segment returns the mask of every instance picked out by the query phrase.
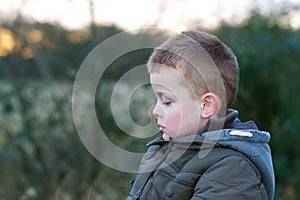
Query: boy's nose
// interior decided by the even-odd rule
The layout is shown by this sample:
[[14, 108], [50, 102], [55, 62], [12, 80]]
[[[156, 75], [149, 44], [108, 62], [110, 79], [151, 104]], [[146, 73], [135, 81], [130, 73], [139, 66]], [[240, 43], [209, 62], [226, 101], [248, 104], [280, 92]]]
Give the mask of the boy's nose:
[[162, 112], [160, 106], [157, 104], [156, 104], [152, 112], [155, 117], [157, 117], [157, 118], [162, 116]]

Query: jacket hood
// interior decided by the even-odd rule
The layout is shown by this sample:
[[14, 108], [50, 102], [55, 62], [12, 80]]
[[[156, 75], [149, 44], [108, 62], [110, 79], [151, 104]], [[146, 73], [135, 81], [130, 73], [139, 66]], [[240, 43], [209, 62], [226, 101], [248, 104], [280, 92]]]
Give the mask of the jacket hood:
[[[271, 151], [268, 143], [270, 140], [270, 134], [267, 132], [258, 130], [256, 124], [252, 121], [242, 122], [237, 118], [238, 112], [234, 110], [229, 110], [224, 120], [224, 129], [217, 131], [208, 132], [204, 132], [200, 133], [204, 140], [211, 141], [216, 141], [216, 144], [234, 149], [242, 153], [248, 157], [256, 166], [260, 171], [262, 176], [262, 180], [267, 191], [269, 198], [272, 199], [274, 198], [275, 186], [275, 178], [272, 161]], [[216, 122], [210, 121], [210, 123], [220, 123]], [[213, 124], [209, 126], [214, 127]]]

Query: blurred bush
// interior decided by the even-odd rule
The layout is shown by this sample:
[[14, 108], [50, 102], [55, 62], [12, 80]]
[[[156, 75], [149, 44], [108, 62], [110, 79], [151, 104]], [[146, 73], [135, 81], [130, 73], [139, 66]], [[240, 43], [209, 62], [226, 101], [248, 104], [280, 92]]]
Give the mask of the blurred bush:
[[[0, 86], [1, 101], [0, 110], [1, 114], [0, 117], [1, 135], [0, 142], [0, 197], [6, 199], [17, 199], [21, 197], [24, 199], [122, 199], [128, 190], [130, 178], [128, 174], [109, 169], [103, 165], [89, 154], [81, 142], [77, 134], [72, 117], [71, 99], [72, 93], [72, 83], [46, 82], [36, 81], [24, 84], [1, 81]], [[131, 140], [124, 143], [125, 137], [120, 134], [120, 130], [116, 129], [114, 124], [113, 129], [110, 127], [105, 131], [112, 140], [119, 144], [118, 145], [133, 151], [140, 149], [141, 153], [145, 150], [144, 145], [138, 144], [132, 144], [134, 148], [129, 147]], [[100, 107], [107, 107], [103, 103], [107, 103], [109, 96], [105, 99], [107, 90], [112, 90], [111, 84], [103, 84], [99, 89], [98, 95]], [[101, 120], [109, 126], [112, 124], [112, 116], [100, 111]], [[122, 99], [125, 94], [118, 94], [118, 99]]]

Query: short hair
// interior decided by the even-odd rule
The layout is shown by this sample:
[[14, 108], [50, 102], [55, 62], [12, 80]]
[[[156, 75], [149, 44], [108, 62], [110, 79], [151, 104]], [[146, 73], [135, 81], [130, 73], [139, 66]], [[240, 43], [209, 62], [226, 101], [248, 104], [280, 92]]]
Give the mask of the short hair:
[[222, 102], [226, 102], [224, 106], [227, 108], [232, 104], [236, 97], [238, 88], [239, 74], [239, 69], [236, 57], [229, 47], [220, 41], [217, 37], [207, 33], [199, 31], [187, 31], [171, 37], [166, 41], [155, 49], [149, 59], [147, 65], [149, 73], [159, 72], [162, 67], [170, 67], [181, 71], [192, 89], [195, 96], [200, 97], [207, 92], [211, 92], [217, 95], [221, 98]]

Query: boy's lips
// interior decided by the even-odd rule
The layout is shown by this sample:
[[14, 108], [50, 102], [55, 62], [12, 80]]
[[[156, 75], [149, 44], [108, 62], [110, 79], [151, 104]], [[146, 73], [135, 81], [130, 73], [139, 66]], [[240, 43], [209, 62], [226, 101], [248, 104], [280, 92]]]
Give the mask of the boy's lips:
[[166, 128], [164, 126], [157, 124], [158, 127], [160, 132], [163, 132], [161, 133], [165, 132]]
[[173, 139], [173, 137], [172, 137], [167, 133], [166, 129], [167, 128], [161, 125], [157, 124], [158, 127], [160, 132], [162, 133], [162, 136], [165, 141], [169, 141]]

